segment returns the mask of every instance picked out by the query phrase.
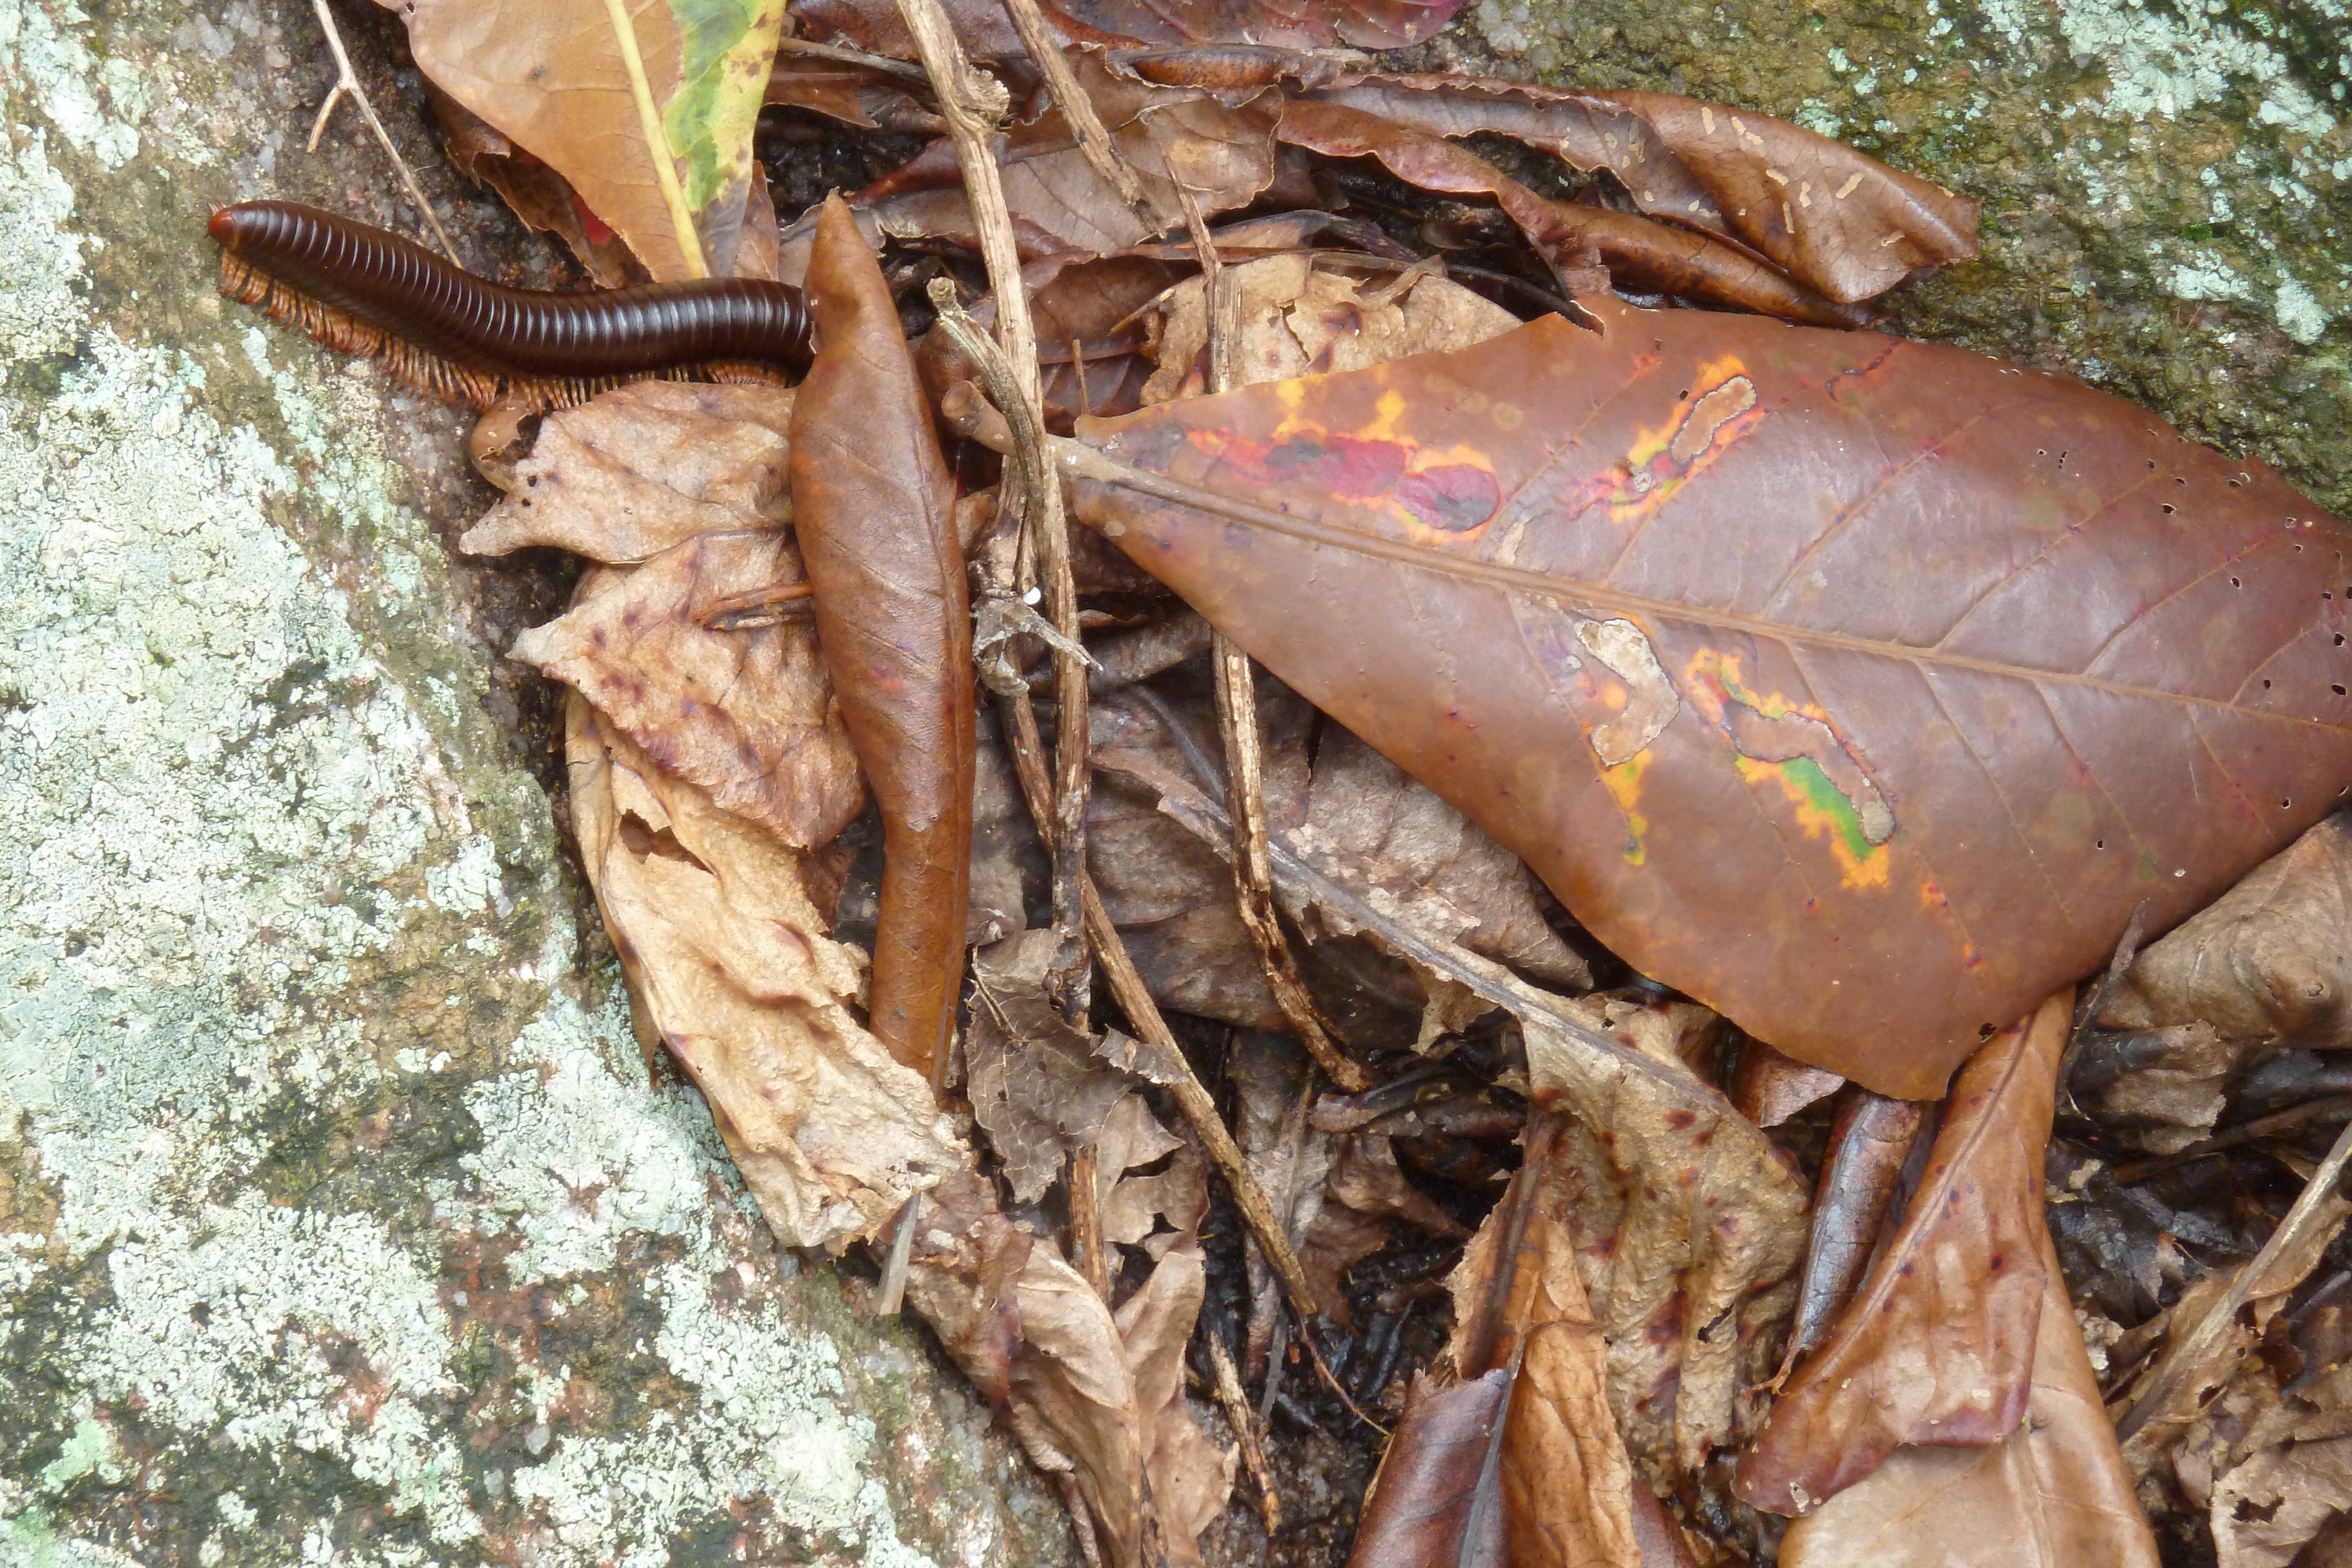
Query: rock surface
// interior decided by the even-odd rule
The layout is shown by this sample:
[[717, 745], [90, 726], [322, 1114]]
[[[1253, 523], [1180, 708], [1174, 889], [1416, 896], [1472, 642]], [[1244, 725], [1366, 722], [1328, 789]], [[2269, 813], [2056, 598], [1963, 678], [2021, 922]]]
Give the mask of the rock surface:
[[[10, 107], [0, 182], [0, 1564], [346, 1564], [1045, 1563], [1072, 1557], [1061, 1510], [915, 1329], [861, 1319], [835, 1277], [773, 1247], [691, 1091], [648, 1079], [551, 809], [544, 699], [497, 656], [516, 625], [546, 617], [544, 567], [503, 574], [452, 559], [444, 542], [484, 505], [458, 456], [461, 423], [215, 297], [204, 220], [214, 203], [264, 194], [306, 199], [406, 228], [387, 164], [347, 107], [316, 156], [300, 149], [332, 69], [311, 11], [297, 0], [96, 7], [0, 0], [0, 87]], [[437, 178], [407, 78], [370, 81], [446, 209], [487, 224], [495, 209]], [[357, 55], [383, 58], [398, 31], [370, 7], [346, 7]]]
[[1896, 299], [1901, 330], [2072, 373], [2160, 412], [2200, 441], [2271, 462], [2325, 507], [2352, 516], [2352, 6], [2342, 0], [1822, 0], [1799, 7], [1769, 0], [1469, 0], [1462, 22], [1426, 48], [1431, 62], [1567, 85], [1669, 90], [1757, 109], [1805, 125], [1985, 202], [1983, 260], [1950, 269]]

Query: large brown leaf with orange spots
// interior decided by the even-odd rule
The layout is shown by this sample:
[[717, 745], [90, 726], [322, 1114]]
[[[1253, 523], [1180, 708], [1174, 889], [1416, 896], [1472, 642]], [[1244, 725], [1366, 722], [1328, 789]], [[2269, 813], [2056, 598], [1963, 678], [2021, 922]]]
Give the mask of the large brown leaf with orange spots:
[[1551, 318], [1466, 350], [1165, 404], [1118, 421], [1086, 421], [1066, 454], [1083, 515], [1288, 683], [1518, 852], [1595, 934], [1643, 972], [1694, 995], [1783, 1051], [1900, 1098], [1933, 1097], [1983, 1036], [2105, 959], [2137, 904], [2158, 931], [2200, 905], [2325, 812], [2352, 779], [2347, 530], [2262, 467], [2195, 446], [2148, 413], [2074, 382], [1937, 346], [1696, 311], [1647, 312], [1598, 300], [1599, 333]]

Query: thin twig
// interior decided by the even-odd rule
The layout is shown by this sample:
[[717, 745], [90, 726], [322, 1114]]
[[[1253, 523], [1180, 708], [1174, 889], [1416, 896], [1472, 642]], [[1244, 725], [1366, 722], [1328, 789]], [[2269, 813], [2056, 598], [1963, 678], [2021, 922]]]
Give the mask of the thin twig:
[[1117, 189], [1122, 200], [1155, 230], [1160, 221], [1146, 197], [1138, 175], [1120, 153], [1045, 19], [1036, 0], [1002, 0], [1032, 61], [1041, 69], [1049, 93], [1072, 132], [1082, 155], [1095, 171]]
[[347, 93], [359, 108], [367, 125], [389, 158], [404, 188], [449, 261], [463, 267], [464, 264], [452, 239], [444, 229], [408, 164], [397, 150], [357, 78], [326, 0], [311, 0], [338, 72], [338, 79], [320, 106], [307, 144], [307, 152], [315, 152], [335, 105]]
[[2152, 1422], [2186, 1420], [2207, 1391], [2210, 1357], [2218, 1342], [2237, 1323], [2238, 1314], [2257, 1294], [2278, 1294], [2293, 1289], [2318, 1260], [2322, 1247], [2352, 1208], [2338, 1187], [2347, 1165], [2352, 1163], [2352, 1124], [2347, 1124], [2296, 1201], [2257, 1255], [2241, 1269], [2227, 1289], [2200, 1319], [2177, 1333], [2136, 1400], [2116, 1424], [2116, 1438], [2126, 1443]]
[[1091, 780], [1087, 760], [1090, 741], [1086, 661], [1078, 653], [1080, 630], [1067, 528], [1057, 476], [1045, 459], [1042, 384], [1033, 319], [997, 162], [994, 132], [1010, 102], [1003, 85], [972, 68], [939, 0], [898, 0], [953, 139], [994, 302], [1001, 364], [991, 364], [985, 353], [971, 353], [987, 391], [1012, 427], [1016, 444], [1027, 452], [1022, 467], [1036, 480], [1023, 495], [1045, 591], [1046, 616], [1069, 644], [1054, 648], [1058, 722], [1053, 814], [1056, 926], [1066, 939], [1077, 939], [1082, 923], [1076, 889], [1084, 857], [1085, 805]]
[[[1365, 1069], [1342, 1053], [1315, 1007], [1277, 915], [1273, 898], [1263, 779], [1263, 733], [1256, 706], [1255, 671], [1248, 654], [1219, 631], [1213, 637], [1213, 664], [1220, 734], [1227, 762], [1225, 793], [1228, 818], [1239, 827], [1232, 866], [1237, 911], [1258, 952], [1266, 979], [1278, 1007], [1318, 1066], [1346, 1092], [1361, 1093], [1372, 1082]], [[1180, 181], [1176, 188], [1202, 271], [1208, 361], [1208, 389], [1213, 395], [1239, 385], [1238, 361], [1241, 314], [1239, 289], [1211, 237], [1194, 192]]]
[[605, 7], [636, 110], [647, 156], [668, 213], [687, 277], [691, 280], [709, 277], [709, 267], [670, 153], [667, 133], [648, 80], [625, 0], [605, 0]]
[[900, 1310], [910, 1265], [911, 1249], [924, 1200], [921, 1193], [915, 1193], [905, 1200], [893, 1226], [890, 1243], [877, 1287], [876, 1310], [880, 1316], [896, 1316]]
[[928, 85], [928, 78], [922, 68], [914, 64], [852, 48], [785, 36], [778, 41], [778, 53], [798, 55], [857, 66]]
[[1282, 1515], [1274, 1479], [1265, 1456], [1255, 1412], [1250, 1406], [1236, 1367], [1220, 1333], [1213, 1329], [1203, 1335], [1213, 1375], [1212, 1386], [1239, 1442], [1245, 1466], [1258, 1490], [1261, 1514], [1269, 1537], [1280, 1531]]
[[[1421, 930], [1321, 873], [1278, 843], [1271, 845], [1271, 868], [1277, 883], [1370, 933], [1401, 956], [1460, 984], [1479, 998], [1607, 1060], [1618, 1071], [1642, 1075], [1664, 1092], [1710, 1115], [1739, 1115], [1723, 1096], [1693, 1078], [1680, 1076], [1642, 1052], [1615, 1040], [1568, 1009], [1562, 999], [1522, 980], [1504, 965]], [[1161, 810], [1215, 850], [1230, 853], [1231, 821], [1207, 794], [1181, 779], [1152, 777], [1144, 780], [1161, 793]], [[1188, 733], [1178, 727], [1173, 732], [1192, 770], [1207, 783], [1214, 770]]]
[[1049, 621], [1060, 636], [1052, 648], [1060, 708], [1051, 831], [1044, 832], [1052, 860], [1056, 929], [1073, 942], [1082, 936], [1083, 918], [1077, 887], [1085, 867], [1085, 808], [1088, 784], [1087, 755], [1090, 737], [1088, 660], [1079, 641], [1075, 588], [1068, 558], [1068, 531], [1058, 476], [1045, 459], [1045, 431], [1018, 381], [1017, 368], [954, 300], [952, 282], [940, 278], [931, 285], [940, 326], [974, 366], [983, 389], [1009, 426], [1014, 476], [1029, 501], [1034, 527], [1026, 537], [1034, 541], [1046, 591]]
[[[1203, 1145], [1204, 1152], [1227, 1185], [1244, 1220], [1293, 1305], [1303, 1316], [1317, 1316], [1322, 1310], [1276, 1209], [1251, 1171], [1207, 1090], [1192, 1069], [1103, 905], [1090, 876], [1081, 873], [1079, 883], [1087, 937], [1118, 1003], [1140, 1038], [1172, 1071], [1165, 1086]], [[1008, 697], [1001, 705], [1012, 722], [1014, 772], [1040, 831], [1050, 838], [1051, 793], [1034, 717], [1024, 701]]]
[[1096, 1146], [1090, 1143], [1074, 1151], [1068, 1173], [1070, 1228], [1078, 1269], [1097, 1295], [1109, 1301], [1112, 1282], [1105, 1246], [1098, 1197], [1099, 1166]]

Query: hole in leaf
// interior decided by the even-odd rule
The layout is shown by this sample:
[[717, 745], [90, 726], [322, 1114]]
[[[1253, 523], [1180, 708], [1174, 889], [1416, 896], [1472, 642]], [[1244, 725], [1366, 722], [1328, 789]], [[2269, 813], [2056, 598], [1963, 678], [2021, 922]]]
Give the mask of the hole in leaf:
[[2230, 579], [2232, 588], [2238, 588], [2242, 587], [2242, 580], [2234, 576]]
[[2177, 515], [2177, 507], [2169, 504], [2163, 504], [2160, 509], [2166, 515]]
[[2330, 688], [2334, 695], [2343, 697], [2347, 693], [2347, 688], [2342, 684], [2332, 684]]
[[2104, 850], [2104, 839], [2095, 840], [2095, 849], [2100, 850]]
[[2267, 690], [2271, 689], [2273, 684], [2270, 679], [2266, 678], [2262, 682], [2263, 689]]

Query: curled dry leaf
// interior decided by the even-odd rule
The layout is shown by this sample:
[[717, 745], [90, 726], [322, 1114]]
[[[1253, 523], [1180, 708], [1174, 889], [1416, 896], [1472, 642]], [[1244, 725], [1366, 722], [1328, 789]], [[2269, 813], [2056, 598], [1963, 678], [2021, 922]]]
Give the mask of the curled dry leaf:
[[1349, 1568], [1503, 1568], [1510, 1560], [1500, 1476], [1506, 1440], [1505, 1419], [1515, 1380], [1512, 1369], [1504, 1366], [1452, 1387], [1440, 1388], [1425, 1374], [1415, 1378], [1403, 1417], [1393, 1433], [1363, 1511]]
[[1862, 1281], [1927, 1109], [1919, 1103], [1887, 1099], [1854, 1086], [1838, 1109], [1813, 1207], [1805, 1263], [1783, 1364], [1790, 1367], [1824, 1341]]
[[[1936, 346], [1697, 311], [1643, 312], [1596, 298], [1597, 333], [1550, 317], [1467, 350], [1180, 402], [1081, 427], [1061, 450], [1080, 513], [1284, 681], [1517, 851], [1592, 933], [1643, 972], [1700, 998], [1784, 1051], [1897, 1098], [1935, 1098], [1981, 1032], [2106, 959], [2137, 906], [2163, 928], [2322, 816], [2352, 768], [2352, 653], [2334, 646], [2348, 600], [2315, 574], [2352, 536], [2269, 474], [2191, 445], [2144, 412], [2077, 383]], [[2021, 875], [2052, 893], [2020, 900]]]
[[598, 591], [582, 593], [565, 616], [518, 636], [511, 653], [579, 691], [663, 769], [706, 790], [714, 804], [763, 827], [795, 850], [827, 843], [856, 818], [865, 799], [857, 767], [807, 619], [774, 616], [738, 629], [711, 625], [711, 613], [802, 577], [796, 551], [781, 532], [728, 532], [701, 535], [666, 550], [633, 570], [603, 574]]
[[1609, 1346], [1610, 1400], [1629, 1450], [1654, 1478], [1671, 1483], [1697, 1471], [1715, 1451], [1745, 1437], [1741, 1388], [1764, 1374], [1763, 1351], [1792, 1298], [1787, 1280], [1801, 1255], [1809, 1194], [1775, 1146], [1690, 1072], [1684, 1051], [1694, 1036], [1720, 1027], [1714, 1016], [1690, 1004], [1646, 1005], [1591, 998], [1564, 1005], [1658, 1063], [1685, 1087], [1673, 1094], [1656, 1079], [1612, 1064], [1532, 1025], [1527, 1030], [1528, 1075], [1536, 1103], [1572, 1112], [1556, 1157], [1572, 1176], [1578, 1206], [1570, 1215], [1595, 1314]]
[[872, 1026], [900, 1060], [935, 1077], [954, 1026], [968, 903], [976, 742], [966, 580], [954, 517], [954, 483], [943, 462], [891, 293], [845, 205], [833, 197], [822, 216], [806, 282], [821, 346], [793, 407], [791, 476], [795, 526], [815, 597], [817, 632], [845, 722], [883, 818], [885, 858], [870, 998]]
[[1022, 1231], [995, 1208], [987, 1179], [968, 1171], [936, 1188], [926, 1202], [910, 1256], [907, 1296], [1042, 1471], [1075, 1478], [1112, 1568], [1143, 1568], [1142, 1424], [1133, 1377], [1110, 1309], [1048, 1241]]
[[1975, 257], [1978, 202], [1893, 170], [1834, 140], [1768, 117], [1666, 94], [1563, 90], [1489, 79], [1432, 76], [1370, 76], [1319, 90], [1315, 98], [1374, 114], [1415, 130], [1447, 137], [1496, 131], [1552, 152], [1577, 171], [1609, 171], [1646, 214], [1738, 239], [1831, 300], [1855, 302], [1881, 294], [1921, 269]]
[[1185, 1354], [1205, 1296], [1205, 1262], [1199, 1246], [1190, 1243], [1168, 1249], [1142, 1286], [1116, 1311], [1115, 1318], [1134, 1383], [1141, 1435], [1141, 1463], [1150, 1506], [1160, 1527], [1160, 1542], [1171, 1568], [1200, 1568], [1199, 1537], [1223, 1511], [1232, 1490], [1237, 1450], [1219, 1450], [1202, 1432], [1185, 1396]]
[[[661, 146], [648, 144], [624, 48], [604, 0], [418, 0], [403, 8], [417, 67], [442, 90], [562, 174], [591, 211], [623, 237], [656, 281], [731, 275], [750, 183], [752, 130], [783, 20], [782, 0], [718, 7], [627, 0], [635, 50], [661, 122]], [[676, 180], [694, 232], [679, 235], [656, 161]]]
[[2103, 1009], [2100, 1023], [2113, 1029], [2161, 1030], [2199, 1022], [2210, 1024], [2240, 1052], [2291, 1047], [2334, 1049], [2352, 1046], [2352, 813], [2329, 815], [2172, 933], [2142, 951]]
[[1190, 1243], [1173, 1248], [1116, 1316], [1049, 1242], [1017, 1229], [995, 1210], [985, 1178], [968, 1171], [941, 1185], [927, 1200], [908, 1275], [908, 1296], [1042, 1469], [1076, 1478], [1111, 1568], [1145, 1568], [1146, 1511], [1156, 1514], [1160, 1546], [1180, 1564], [1197, 1563], [1196, 1533], [1222, 1511], [1230, 1484], [1233, 1457], [1218, 1453], [1196, 1427], [1182, 1392], [1182, 1355], [1204, 1291], [1202, 1256]]
[[597, 287], [618, 287], [643, 279], [642, 268], [633, 277], [634, 257], [619, 236], [599, 224], [592, 230], [588, 215], [569, 183], [552, 167], [517, 146], [499, 131], [426, 79], [426, 90], [452, 163], [469, 178], [491, 187], [529, 227], [559, 235]]
[[1757, 1443], [1739, 1466], [1738, 1492], [1752, 1507], [1800, 1516], [1868, 1476], [1899, 1445], [1982, 1447], [2008, 1436], [2024, 1414], [2043, 1303], [2042, 1152], [2051, 1130], [2055, 1072], [2071, 1021], [2071, 988], [1983, 1047], [1962, 1071], [1900, 1232], [1833, 1327], [1828, 1344], [1786, 1384]]
[[585, 868], [629, 982], [642, 1032], [664, 1043], [704, 1093], [730, 1150], [773, 1229], [790, 1246], [838, 1248], [883, 1226], [908, 1197], [961, 1168], [969, 1156], [948, 1131], [921, 1077], [895, 1062], [851, 1011], [861, 977], [855, 950], [832, 942], [809, 889], [812, 862], [749, 821], [716, 808], [701, 789], [665, 773], [575, 694], [568, 699], [566, 740], [574, 825]]
[[2037, 1235], [2040, 1317], [2022, 1419], [1989, 1448], [1913, 1446], [1897, 1448], [1875, 1472], [1792, 1525], [1780, 1544], [1781, 1568], [2157, 1568], [2156, 1546], [2119, 1456], [2055, 1257], [2043, 1232]]
[[1627, 288], [1696, 298], [1796, 321], [1853, 327], [1868, 321], [1868, 312], [1825, 298], [1740, 247], [1697, 230], [1676, 228], [1637, 214], [1550, 200], [1507, 176], [1486, 160], [1445, 139], [1335, 102], [1294, 99], [1283, 112], [1279, 136], [1286, 142], [1333, 157], [1374, 157], [1399, 178], [1424, 189], [1450, 193], [1491, 196], [1557, 268], [1595, 255]]
[[546, 414], [530, 455], [517, 464], [509, 493], [458, 539], [462, 550], [496, 556], [530, 546], [552, 546], [606, 563], [636, 563], [700, 535], [740, 529], [773, 529], [792, 521], [787, 473], [793, 391], [768, 386], [647, 381], [608, 391], [583, 405]]

